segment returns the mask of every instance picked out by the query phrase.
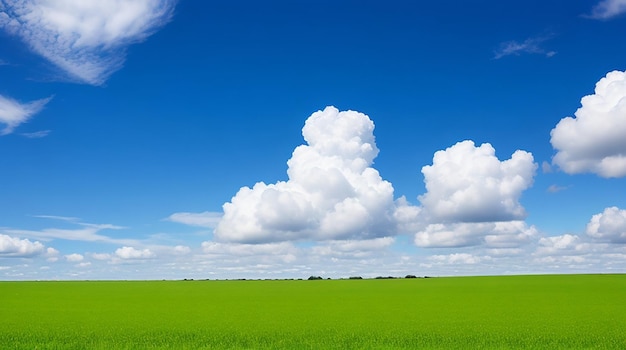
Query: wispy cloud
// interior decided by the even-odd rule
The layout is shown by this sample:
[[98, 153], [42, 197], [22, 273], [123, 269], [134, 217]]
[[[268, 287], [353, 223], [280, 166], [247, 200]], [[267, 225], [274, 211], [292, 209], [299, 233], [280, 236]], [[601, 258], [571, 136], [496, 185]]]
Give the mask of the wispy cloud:
[[32, 0], [3, 0], [0, 7], [0, 27], [22, 39], [32, 51], [42, 56], [67, 73], [69, 80], [95, 85], [102, 85], [112, 73], [121, 68], [125, 59], [125, 49], [131, 44], [143, 41], [171, 19], [177, 0], [109, 0], [105, 1], [89, 0], [78, 1], [72, 0], [40, 1]]
[[75, 241], [94, 242], [101, 242], [115, 244], [121, 244], [130, 245], [137, 244], [138, 240], [128, 239], [123, 239], [113, 238], [100, 234], [100, 231], [107, 230], [120, 230], [126, 227], [109, 224], [94, 224], [81, 222], [77, 218], [57, 216], [51, 216], [43, 215], [35, 217], [66, 222], [80, 227], [76, 228], [67, 229], [63, 228], [48, 228], [37, 230], [9, 229], [11, 228], [0, 229], [0, 234], [25, 237], [39, 239], [45, 241], [56, 239]]
[[6, 135], [11, 133], [21, 124], [28, 121], [31, 117], [41, 111], [44, 107], [52, 98], [52, 97], [37, 100], [27, 103], [21, 103], [13, 99], [0, 95], [0, 123], [5, 125], [4, 129], [0, 130], [0, 135]]
[[523, 54], [541, 54], [547, 57], [551, 57], [555, 55], [557, 51], [548, 50], [541, 46], [542, 44], [553, 37], [553, 35], [546, 35], [544, 36], [532, 37], [527, 39], [522, 42], [514, 41], [509, 41], [501, 43], [498, 49], [494, 51], [494, 59], [499, 59], [506, 56], [515, 55], [517, 56]]
[[585, 17], [593, 19], [606, 20], [611, 19], [622, 14], [626, 13], [626, 0], [603, 0], [593, 7], [590, 14], [585, 16]]
[[196, 213], [192, 213], [186, 212], [175, 213], [166, 218], [167, 221], [175, 222], [187, 225], [194, 226], [211, 228], [215, 228], [221, 219], [224, 214], [217, 212], [207, 212]]
[[569, 187], [560, 186], [553, 184], [547, 188], [547, 192], [551, 193], [555, 193], [563, 191], [567, 189]]
[[47, 136], [51, 131], [52, 130], [42, 130], [40, 131], [28, 133], [20, 133], [19, 135], [23, 136], [27, 138], [42, 138]]

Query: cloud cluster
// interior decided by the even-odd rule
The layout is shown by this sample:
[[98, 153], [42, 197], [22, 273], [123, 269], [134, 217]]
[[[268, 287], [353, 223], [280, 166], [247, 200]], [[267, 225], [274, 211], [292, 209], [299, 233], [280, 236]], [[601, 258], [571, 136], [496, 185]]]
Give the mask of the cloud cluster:
[[0, 234], [0, 257], [31, 257], [42, 254], [46, 252], [44, 245], [37, 241], [33, 242], [27, 239], [21, 239], [2, 234]]
[[537, 167], [531, 154], [522, 150], [515, 151], [510, 159], [501, 161], [495, 156], [495, 149], [489, 144], [485, 143], [478, 147], [471, 141], [462, 141], [444, 150], [436, 152], [433, 158], [433, 164], [422, 167], [427, 192], [419, 198], [423, 206], [422, 214], [429, 223], [424, 229], [416, 233], [414, 241], [418, 247], [457, 247], [483, 245], [492, 248], [513, 248], [528, 243], [537, 233], [536, 229], [522, 221], [526, 214], [519, 200], [522, 192], [531, 186]]
[[155, 258], [156, 254], [149, 249], [137, 249], [133, 247], [125, 246], [121, 248], [118, 248], [115, 252], [115, 256], [121, 259], [127, 260], [144, 259], [148, 259]]
[[70, 0], [40, 1], [36, 0], [3, 0], [3, 5], [0, 9], [0, 26], [9, 32], [20, 37], [34, 52], [42, 56], [67, 73], [70, 79], [87, 84], [100, 85], [115, 71], [122, 67], [125, 56], [125, 48], [130, 44], [144, 40], [171, 19], [176, 0], [109, 0], [105, 1], [89, 0], [78, 1]]
[[308, 118], [302, 131], [306, 144], [297, 147], [288, 163], [288, 181], [281, 181], [274, 184], [257, 183], [252, 188], [242, 187], [229, 203], [223, 204], [224, 216], [215, 229], [215, 238], [220, 241], [252, 243], [307, 239], [318, 240], [375, 238], [395, 234], [393, 186], [382, 179], [377, 170], [370, 166], [378, 153], [373, 133], [374, 125], [367, 115], [353, 111], [340, 111], [333, 107], [328, 107], [321, 111], [315, 112]]
[[223, 207], [224, 213], [221, 218], [215, 213], [175, 213], [167, 220], [197, 226], [210, 227], [218, 220], [214, 233], [215, 240], [222, 243], [205, 244], [208, 248], [226, 242], [254, 244], [289, 241], [326, 241], [327, 245], [315, 247], [315, 254], [342, 256], [343, 247], [349, 244], [351, 253], [355, 245], [377, 246], [380, 250], [394, 242], [393, 236], [406, 233], [415, 234], [414, 243], [421, 247], [456, 247], [481, 245], [493, 249], [515, 249], [530, 242], [538, 234], [536, 228], [522, 221], [526, 214], [519, 200], [522, 192], [531, 186], [537, 167], [530, 153], [518, 150], [507, 160], [501, 161], [496, 157], [494, 149], [489, 143], [476, 147], [472, 141], [463, 141], [434, 154], [433, 164], [422, 168], [427, 192], [419, 198], [423, 206], [412, 206], [403, 196], [394, 201], [393, 187], [371, 166], [378, 153], [373, 133], [374, 125], [367, 115], [353, 111], [340, 111], [333, 107], [328, 107], [322, 111], [315, 112], [308, 118], [303, 129], [303, 135], [307, 144], [297, 147], [288, 163], [288, 181], [280, 181], [274, 184], [257, 183], [252, 188], [244, 187]]
[[537, 166], [534, 162], [532, 154], [519, 150], [514, 153], [510, 159], [501, 162], [495, 155], [495, 150], [490, 144], [486, 143], [476, 147], [472, 141], [462, 141], [442, 151], [437, 151], [433, 158], [433, 164], [422, 167], [427, 193], [419, 197], [426, 211], [437, 221], [450, 222], [484, 222], [517, 220], [525, 217], [525, 212], [519, 201], [522, 192], [531, 186]]
[[592, 217], [586, 228], [586, 234], [598, 240], [613, 243], [626, 244], [626, 210], [622, 210], [616, 207], [608, 207], [601, 213], [592, 216]]
[[593, 7], [591, 14], [587, 17], [594, 19], [606, 20], [620, 15], [626, 12], [626, 0], [603, 0]]
[[581, 106], [575, 113], [575, 118], [569, 117], [562, 119], [551, 132], [551, 144], [558, 151], [552, 161], [568, 174], [590, 172], [606, 178], [626, 176], [626, 121], [626, 72], [618, 71], [611, 71], [596, 84], [595, 94], [582, 97]]
[[474, 223], [462, 223], [430, 224], [423, 230], [416, 233], [414, 241], [417, 246], [422, 247], [462, 247], [482, 245], [488, 248], [502, 249], [515, 248], [531, 242], [534, 238], [538, 236], [538, 230], [533, 226], [529, 226], [523, 221], [515, 220], [513, 221]]
[[41, 99], [26, 103], [21, 103], [13, 99], [0, 95], [0, 123], [5, 125], [4, 129], [0, 130], [0, 135], [6, 135], [11, 133], [21, 124], [28, 121], [31, 117], [41, 111], [44, 107], [51, 99], [51, 97], [43, 99]]

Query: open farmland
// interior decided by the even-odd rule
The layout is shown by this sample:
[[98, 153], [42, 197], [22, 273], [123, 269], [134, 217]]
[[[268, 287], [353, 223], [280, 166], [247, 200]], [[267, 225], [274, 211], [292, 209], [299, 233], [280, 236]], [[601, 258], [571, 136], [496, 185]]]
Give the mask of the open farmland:
[[376, 280], [196, 281], [0, 282], [0, 346], [4, 349], [327, 349], [493, 349], [497, 348], [542, 349], [626, 349], [626, 275], [548, 275], [541, 276], [474, 277]]

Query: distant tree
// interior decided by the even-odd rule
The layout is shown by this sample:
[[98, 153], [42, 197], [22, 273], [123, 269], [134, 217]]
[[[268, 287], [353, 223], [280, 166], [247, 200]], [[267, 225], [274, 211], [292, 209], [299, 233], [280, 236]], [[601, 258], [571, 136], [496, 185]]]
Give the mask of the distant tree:
[[352, 276], [348, 278], [352, 280], [363, 279], [361, 276]]
[[307, 279], [310, 280], [322, 280], [323, 278], [319, 276], [311, 276]]
[[413, 275], [407, 275], [404, 277], [408, 279], [409, 278], [417, 278], [417, 276]]

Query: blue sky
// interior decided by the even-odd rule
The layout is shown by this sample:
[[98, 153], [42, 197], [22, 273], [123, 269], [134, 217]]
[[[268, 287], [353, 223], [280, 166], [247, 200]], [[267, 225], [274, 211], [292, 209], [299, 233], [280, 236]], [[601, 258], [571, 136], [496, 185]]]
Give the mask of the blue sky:
[[1, 0], [0, 13], [0, 279], [131, 279], [344, 277], [354, 275], [472, 275], [534, 273], [625, 272], [626, 261], [626, 48], [621, 37], [626, 27], [625, 0], [496, 2], [333, 1], [203, 2], [184, 0], [83, 1]]

